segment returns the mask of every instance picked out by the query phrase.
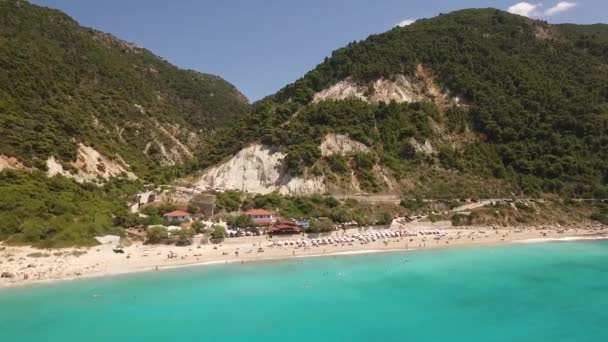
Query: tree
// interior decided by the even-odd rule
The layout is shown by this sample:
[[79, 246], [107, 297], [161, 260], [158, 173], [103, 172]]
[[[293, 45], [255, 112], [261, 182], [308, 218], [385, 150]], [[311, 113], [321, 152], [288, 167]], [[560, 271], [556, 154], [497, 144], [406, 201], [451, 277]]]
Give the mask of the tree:
[[138, 223], [138, 216], [130, 213], [123, 213], [116, 215], [113, 219], [113, 224], [116, 226], [120, 226], [126, 228], [132, 227], [137, 225]]
[[197, 234], [201, 234], [202, 233], [206, 230], [206, 226], [200, 221], [194, 221], [191, 227]]
[[227, 221], [228, 224], [233, 227], [244, 228], [249, 227], [253, 227], [255, 224], [249, 215], [245, 214], [240, 214], [242, 215], [234, 216], [230, 216]]
[[326, 157], [329, 166], [331, 171], [338, 174], [345, 174], [349, 169], [346, 159], [342, 156], [338, 154]]
[[195, 233], [194, 229], [189, 229], [183, 228], [177, 232], [178, 240], [177, 244], [181, 246], [188, 245], [192, 244], [192, 238], [194, 237]]
[[392, 223], [393, 219], [393, 215], [389, 212], [385, 212], [387, 211], [381, 213], [378, 223], [382, 225], [388, 225]]
[[334, 222], [343, 223], [347, 222], [352, 221], [353, 217], [353, 216], [346, 208], [342, 207], [335, 209], [331, 212], [331, 217]]
[[217, 225], [213, 225], [211, 231], [211, 241], [214, 243], [221, 243], [225, 238], [227, 234], [226, 230], [223, 226]]
[[330, 220], [324, 219], [326, 220], [312, 219], [311, 218], [309, 225], [308, 232], [316, 233], [323, 232], [328, 232], [333, 230], [334, 228], [334, 223]]
[[353, 220], [357, 222], [358, 225], [362, 226], [371, 225], [373, 222], [373, 220], [367, 215], [363, 213], [359, 213], [354, 215]]
[[334, 197], [332, 196], [326, 196], [324, 200], [325, 204], [331, 208], [334, 208], [339, 206], [341, 202]]
[[200, 211], [200, 207], [192, 203], [189, 203], [187, 207], [187, 212], [188, 212], [192, 214], [198, 214]]
[[216, 198], [215, 205], [219, 211], [224, 210], [227, 212], [231, 212], [238, 211], [241, 205], [241, 199], [242, 195], [241, 192], [235, 191], [229, 190], [231, 191], [220, 192], [216, 194]]
[[148, 229], [147, 236], [147, 243], [151, 244], [155, 244], [159, 243], [168, 238], [168, 230], [164, 227], [156, 226]]
[[149, 216], [162, 216], [167, 213], [170, 212], [177, 210], [177, 206], [175, 204], [167, 203], [163, 203], [159, 205], [150, 205], [144, 206], [141, 210], [142, 213]]

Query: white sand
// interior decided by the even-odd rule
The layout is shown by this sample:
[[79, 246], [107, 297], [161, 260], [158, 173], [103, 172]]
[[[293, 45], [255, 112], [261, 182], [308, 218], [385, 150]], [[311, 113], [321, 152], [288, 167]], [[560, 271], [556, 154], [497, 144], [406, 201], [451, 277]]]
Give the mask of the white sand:
[[[0, 245], [0, 273], [10, 274], [12, 278], [0, 278], [0, 287], [28, 284], [38, 282], [111, 275], [177, 267], [235, 262], [247, 262], [298, 257], [353, 254], [403, 250], [409, 250], [503, 244], [515, 242], [530, 243], [557, 241], [570, 241], [574, 239], [608, 238], [608, 227], [599, 225], [589, 225], [583, 228], [550, 227], [518, 228], [469, 227], [457, 229], [449, 227], [441, 228], [445, 236], [390, 237], [363, 244], [359, 242], [330, 245], [322, 245], [317, 247], [269, 246], [272, 242], [266, 236], [230, 238], [220, 245], [201, 245], [196, 241], [192, 246], [180, 247], [169, 245], [144, 245], [139, 242], [127, 247], [124, 254], [113, 253], [114, 245], [108, 244], [89, 248], [44, 250], [27, 247], [17, 247]], [[273, 241], [302, 239], [303, 236], [273, 238]], [[359, 230], [353, 229], [346, 232], [346, 236], [351, 236]], [[331, 233], [335, 236], [345, 235], [343, 231]], [[177, 256], [173, 258], [167, 257], [174, 252]], [[261, 246], [264, 252], [257, 252]]]

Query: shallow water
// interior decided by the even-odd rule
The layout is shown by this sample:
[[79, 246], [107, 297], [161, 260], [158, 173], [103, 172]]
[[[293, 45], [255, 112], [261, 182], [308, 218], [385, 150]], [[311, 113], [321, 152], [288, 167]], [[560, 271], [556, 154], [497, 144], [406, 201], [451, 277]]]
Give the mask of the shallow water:
[[5, 341], [274, 341], [443, 341], [608, 341], [608, 241], [537, 244], [301, 259], [275, 262], [198, 267], [24, 287], [0, 291], [0, 340]]

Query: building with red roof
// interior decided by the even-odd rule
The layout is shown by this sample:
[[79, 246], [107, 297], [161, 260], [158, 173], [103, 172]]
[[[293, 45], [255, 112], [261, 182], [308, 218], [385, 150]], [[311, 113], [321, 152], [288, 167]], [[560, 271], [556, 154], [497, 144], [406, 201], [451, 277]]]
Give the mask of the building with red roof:
[[278, 221], [271, 227], [270, 232], [272, 234], [299, 234], [300, 232], [300, 228], [297, 224], [296, 222], [290, 221]]
[[253, 210], [249, 210], [246, 214], [250, 216], [250, 217], [256, 225], [269, 225], [275, 222], [276, 220], [273, 212], [262, 209], [251, 209]]
[[170, 222], [181, 221], [190, 220], [193, 216], [189, 213], [184, 211], [178, 210], [176, 211], [170, 212], [163, 215], [164, 219]]

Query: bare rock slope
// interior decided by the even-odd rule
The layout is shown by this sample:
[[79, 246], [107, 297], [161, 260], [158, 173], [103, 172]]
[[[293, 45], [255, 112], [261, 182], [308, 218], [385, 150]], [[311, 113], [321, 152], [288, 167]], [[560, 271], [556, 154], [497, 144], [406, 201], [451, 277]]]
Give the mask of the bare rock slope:
[[244, 148], [229, 160], [205, 171], [198, 181], [197, 185], [213, 189], [228, 190], [237, 190], [248, 192], [265, 194], [276, 191], [286, 194], [305, 194], [319, 192], [324, 192], [325, 188], [323, 183], [323, 179], [317, 178], [306, 179], [298, 177], [292, 177], [286, 173], [283, 161], [286, 155], [276, 148], [256, 143]]
[[380, 78], [376, 80], [369, 86], [358, 84], [352, 78], [348, 78], [337, 83], [319, 92], [314, 95], [313, 102], [328, 100], [360, 99], [371, 103], [388, 102], [392, 101], [401, 102], [411, 102], [432, 101], [441, 106], [448, 104], [460, 104], [461, 100], [457, 97], [451, 97], [448, 91], [438, 86], [430, 69], [426, 68], [422, 65], [418, 65], [413, 76], [407, 75], [395, 75], [390, 78]]
[[81, 183], [86, 182], [100, 183], [108, 180], [113, 177], [125, 177], [132, 180], [138, 178], [131, 172], [127, 171], [128, 165], [118, 157], [117, 160], [112, 160], [103, 155], [93, 148], [80, 143], [78, 146], [77, 160], [70, 163], [72, 170], [66, 170], [61, 163], [52, 156], [47, 160], [47, 173], [49, 176], [60, 175], [73, 179]]
[[[239, 190], [244, 192], [259, 193], [263, 194], [277, 191], [282, 194], [301, 195], [326, 192], [328, 188], [325, 176], [293, 176], [286, 172], [284, 161], [285, 153], [278, 148], [256, 143], [243, 149], [230, 159], [203, 172], [196, 184], [205, 188], [223, 190]], [[327, 156], [338, 154], [344, 155], [351, 153], [369, 151], [368, 147], [361, 143], [355, 141], [346, 135], [336, 134], [329, 134], [324, 137], [320, 146], [322, 155]]]

